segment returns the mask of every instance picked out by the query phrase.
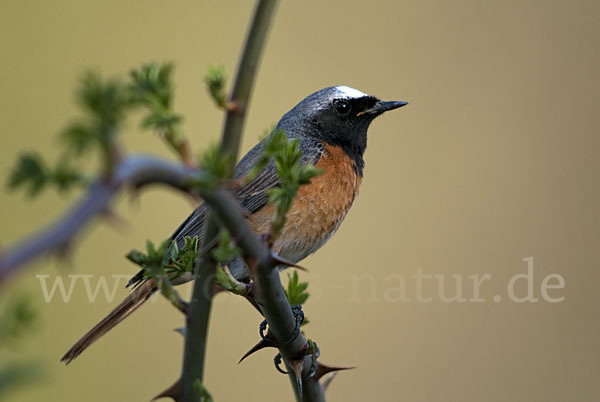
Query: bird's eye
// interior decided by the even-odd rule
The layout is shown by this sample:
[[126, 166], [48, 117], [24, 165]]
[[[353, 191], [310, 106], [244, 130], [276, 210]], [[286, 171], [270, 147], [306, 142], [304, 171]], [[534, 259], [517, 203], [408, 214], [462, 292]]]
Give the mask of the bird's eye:
[[335, 101], [333, 105], [336, 112], [341, 115], [346, 115], [350, 113], [351, 107], [349, 103], [345, 101], [341, 100], [337, 100], [339, 101]]

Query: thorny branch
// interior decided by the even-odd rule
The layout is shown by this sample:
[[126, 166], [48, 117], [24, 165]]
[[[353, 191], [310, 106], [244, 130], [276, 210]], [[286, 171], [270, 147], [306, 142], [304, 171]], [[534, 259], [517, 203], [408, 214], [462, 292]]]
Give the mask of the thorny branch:
[[[220, 155], [228, 159], [228, 177], [232, 176], [239, 149], [246, 111], [255, 77], [258, 64], [274, 12], [277, 4], [277, 0], [259, 0], [256, 5], [245, 43], [235, 79], [233, 88], [227, 104], [233, 106], [228, 108], [219, 150]], [[182, 400], [188, 402], [201, 400], [195, 386], [197, 381], [203, 382], [205, 355], [209, 319], [215, 282], [216, 264], [209, 258], [202, 258], [196, 268], [192, 299], [189, 306], [189, 312], [186, 323], [186, 331], [183, 364], [181, 380], [182, 386], [181, 394]], [[206, 243], [218, 234], [218, 226], [210, 213], [204, 237]]]
[[131, 155], [118, 163], [114, 168], [111, 179], [99, 178], [92, 184], [87, 192], [76, 205], [71, 208], [59, 219], [45, 229], [34, 235], [23, 240], [15, 246], [3, 252], [0, 256], [0, 285], [11, 274], [26, 263], [48, 252], [66, 250], [80, 231], [96, 217], [108, 212], [112, 200], [124, 186], [129, 186], [137, 189], [152, 183], [162, 183], [187, 192], [191, 190], [190, 186], [197, 171], [176, 163], [148, 155]]

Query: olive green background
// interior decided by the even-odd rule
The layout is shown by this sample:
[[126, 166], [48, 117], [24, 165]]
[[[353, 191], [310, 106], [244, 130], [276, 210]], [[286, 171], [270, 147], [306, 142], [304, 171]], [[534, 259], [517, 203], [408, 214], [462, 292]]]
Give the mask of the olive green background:
[[[320, 252], [304, 261], [313, 296], [304, 309], [311, 322], [305, 331], [320, 344], [323, 362], [359, 368], [339, 374], [328, 390], [328, 401], [598, 401], [599, 329], [599, 185], [600, 3], [596, 1], [284, 1], [280, 5], [261, 64], [245, 132], [243, 151], [250, 149], [262, 132], [305, 96], [325, 86], [345, 84], [387, 100], [407, 100], [411, 105], [383, 116], [371, 125], [362, 192], [336, 236]], [[5, 1], [0, 2], [0, 175], [6, 178], [19, 152], [37, 148], [51, 161], [60, 154], [55, 134], [78, 113], [72, 94], [84, 69], [92, 66], [107, 76], [125, 76], [129, 69], [151, 60], [176, 62], [177, 110], [186, 117], [184, 128], [198, 151], [218, 140], [223, 116], [208, 100], [202, 78], [208, 64], [223, 64], [232, 74], [253, 4], [243, 1]], [[182, 338], [171, 329], [183, 325], [182, 316], [158, 296], [66, 368], [57, 362], [70, 345], [128, 293], [121, 285], [112, 303], [101, 295], [91, 304], [80, 281], [69, 304], [57, 296], [46, 305], [37, 275], [94, 274], [94, 286], [99, 275], [133, 274], [135, 268], [122, 257], [130, 248], [141, 248], [147, 238], [160, 242], [194, 208], [190, 200], [164, 188], [151, 188], [132, 203], [123, 195], [113, 205], [127, 225], [117, 229], [104, 224], [92, 224], [82, 235], [66, 264], [48, 256], [31, 265], [1, 291], [30, 293], [40, 314], [36, 331], [13, 346], [12, 358], [39, 360], [47, 371], [44, 380], [11, 394], [12, 401], [147, 401], [177, 378], [181, 366]], [[237, 366], [237, 360], [258, 338], [259, 316], [248, 304], [233, 296], [219, 295], [210, 325], [206, 382], [217, 401], [292, 401], [289, 381], [272, 367], [273, 351], [263, 351]], [[32, 203], [21, 194], [2, 193], [0, 239], [4, 248], [57, 218], [80, 194], [60, 195], [51, 190]], [[472, 297], [470, 274], [492, 275], [480, 290], [485, 302], [442, 303], [431, 279], [423, 289], [432, 302], [417, 302], [414, 275], [421, 266], [424, 274], [445, 275], [447, 295], [455, 293], [451, 275], [462, 275], [464, 296]], [[130, 120], [121, 138], [128, 150], [173, 156], [153, 134], [139, 131], [137, 119]], [[534, 304], [508, 301], [507, 284], [514, 275], [527, 272], [523, 258], [534, 257]], [[549, 290], [551, 297], [566, 297], [561, 303], [548, 303], [540, 295], [541, 280], [550, 273], [563, 276], [566, 288]], [[398, 301], [399, 275], [405, 279], [407, 302]], [[522, 280], [516, 290], [522, 296], [526, 290]]]

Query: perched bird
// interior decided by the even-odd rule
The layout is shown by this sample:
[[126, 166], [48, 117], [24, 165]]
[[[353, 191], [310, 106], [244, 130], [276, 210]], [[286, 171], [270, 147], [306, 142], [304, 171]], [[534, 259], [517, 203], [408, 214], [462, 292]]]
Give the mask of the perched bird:
[[[337, 230], [356, 198], [363, 174], [364, 164], [363, 156], [367, 143], [367, 130], [371, 122], [384, 112], [404, 106], [407, 102], [397, 101], [383, 101], [347, 86], [335, 86], [320, 90], [308, 96], [282, 117], [275, 128], [285, 131], [289, 139], [297, 138], [302, 152], [301, 164], [311, 163], [323, 170], [322, 174], [300, 188], [289, 212], [287, 221], [273, 247], [274, 252], [292, 262], [297, 263], [320, 248]], [[158, 289], [153, 279], [145, 279], [142, 271], [129, 281], [137, 286], [133, 292], [101, 321], [89, 331], [60, 359], [68, 364], [95, 341], [141, 306]], [[272, 161], [253, 179], [233, 194], [248, 214], [248, 221], [257, 234], [263, 234], [267, 232], [274, 214], [274, 206], [267, 203], [266, 190], [279, 185], [279, 179]], [[182, 247], [186, 236], [203, 238], [208, 208], [201, 204], [179, 227], [171, 236]], [[235, 173], [236, 178], [244, 177], [252, 168], [262, 154], [265, 144], [265, 139], [247, 153], [237, 165]], [[249, 275], [242, 259], [238, 258], [229, 265], [232, 275], [241, 280], [247, 280]]]

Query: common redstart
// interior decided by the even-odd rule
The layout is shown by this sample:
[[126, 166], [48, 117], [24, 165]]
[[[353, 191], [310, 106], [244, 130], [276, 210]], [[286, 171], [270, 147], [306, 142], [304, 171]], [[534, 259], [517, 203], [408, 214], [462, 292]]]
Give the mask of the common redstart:
[[[324, 172], [299, 189], [289, 212], [287, 221], [273, 247], [274, 252], [292, 262], [296, 263], [318, 250], [337, 230], [356, 198], [363, 174], [364, 162], [363, 157], [367, 143], [367, 131], [370, 124], [376, 117], [387, 111], [402, 107], [408, 103], [400, 101], [384, 101], [347, 86], [335, 86], [320, 90], [308, 96], [282, 117], [275, 130], [283, 130], [290, 140], [297, 138], [302, 155], [300, 164], [312, 163]], [[251, 181], [233, 193], [247, 213], [249, 223], [257, 234], [267, 233], [274, 215], [274, 206], [268, 203], [267, 189], [278, 186], [280, 181], [272, 161]], [[143, 270], [128, 282], [137, 286], [133, 292], [101, 321], [83, 336], [61, 359], [68, 364], [94, 342], [137, 309], [158, 289], [154, 280], [145, 278]], [[201, 243], [203, 238], [208, 207], [202, 204], [181, 224], [171, 237], [183, 248], [185, 237], [198, 236]], [[267, 139], [260, 142], [245, 155], [236, 166], [235, 178], [245, 177], [262, 154]], [[237, 257], [229, 266], [232, 275], [241, 280], [247, 280], [248, 272], [242, 259]]]

